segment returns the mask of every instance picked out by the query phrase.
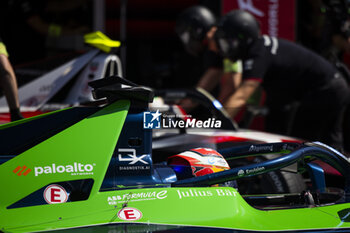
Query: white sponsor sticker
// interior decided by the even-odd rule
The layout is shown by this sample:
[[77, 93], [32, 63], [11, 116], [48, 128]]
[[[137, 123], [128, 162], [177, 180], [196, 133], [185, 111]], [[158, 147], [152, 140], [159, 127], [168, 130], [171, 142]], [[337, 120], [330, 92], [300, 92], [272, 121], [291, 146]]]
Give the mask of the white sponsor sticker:
[[68, 194], [64, 188], [62, 186], [54, 184], [55, 185], [49, 185], [44, 191], [44, 197], [45, 201], [49, 204], [54, 204], [63, 203], [67, 202], [68, 198]]
[[142, 213], [138, 209], [129, 207], [128, 207], [121, 209], [118, 213], [118, 217], [119, 219], [129, 221], [133, 221], [138, 220], [142, 218]]
[[48, 166], [42, 166], [34, 167], [34, 170], [35, 176], [43, 175], [48, 174], [65, 173], [69, 173], [72, 175], [92, 175], [93, 173], [94, 168], [95, 164], [86, 164], [75, 162], [72, 164], [64, 165], [58, 164], [54, 164], [54, 163]]

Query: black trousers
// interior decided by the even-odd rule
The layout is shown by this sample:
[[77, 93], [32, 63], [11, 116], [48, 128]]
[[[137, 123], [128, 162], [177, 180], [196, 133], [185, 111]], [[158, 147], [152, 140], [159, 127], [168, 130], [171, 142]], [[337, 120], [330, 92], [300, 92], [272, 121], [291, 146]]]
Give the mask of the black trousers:
[[320, 141], [342, 151], [343, 149], [343, 118], [349, 96], [349, 90], [346, 81], [340, 76], [335, 76], [329, 83], [322, 87], [304, 91], [300, 99], [293, 102], [289, 102], [284, 104], [276, 104], [276, 101], [269, 99], [269, 93], [267, 93], [267, 104], [269, 109], [269, 113], [266, 119], [266, 130], [269, 132], [284, 134], [311, 141]]

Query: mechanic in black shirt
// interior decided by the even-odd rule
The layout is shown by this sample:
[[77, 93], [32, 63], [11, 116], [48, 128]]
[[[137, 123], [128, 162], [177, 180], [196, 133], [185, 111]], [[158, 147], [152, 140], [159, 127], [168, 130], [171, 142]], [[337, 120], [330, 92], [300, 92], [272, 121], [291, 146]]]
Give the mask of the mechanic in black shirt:
[[196, 57], [202, 57], [205, 71], [197, 83], [196, 87], [204, 89], [209, 92], [213, 90], [221, 79], [221, 85], [218, 99], [222, 101], [226, 99], [238, 85], [241, 79], [241, 63], [233, 63], [226, 59], [226, 60], [220, 55], [214, 40], [214, 36], [216, 19], [213, 13], [207, 8], [203, 6], [194, 6], [184, 10], [178, 17], [176, 23], [176, 32], [188, 53]]
[[224, 105], [232, 117], [238, 112], [239, 108], [246, 104], [247, 99], [251, 96], [258, 86], [262, 85], [267, 95], [266, 104], [269, 108], [269, 113], [266, 120], [266, 130], [271, 132], [286, 133], [288, 117], [290, 113], [286, 108], [297, 101], [299, 105], [294, 120], [291, 135], [310, 140], [319, 140], [338, 149], [343, 149], [341, 125], [343, 113], [347, 99], [348, 89], [346, 82], [333, 65], [317, 54], [294, 43], [285, 40], [267, 36], [261, 36], [259, 25], [253, 16], [247, 12], [239, 10], [235, 10], [222, 17], [215, 35], [221, 53], [232, 60], [243, 59], [243, 81], [237, 90]]
[[15, 75], [11, 64], [9, 60], [8, 59], [8, 54], [5, 46], [0, 37], [0, 86], [2, 89], [8, 103], [8, 104], [10, 111], [11, 121], [22, 119], [23, 117], [20, 112], [18, 97], [17, 88], [17, 83]]

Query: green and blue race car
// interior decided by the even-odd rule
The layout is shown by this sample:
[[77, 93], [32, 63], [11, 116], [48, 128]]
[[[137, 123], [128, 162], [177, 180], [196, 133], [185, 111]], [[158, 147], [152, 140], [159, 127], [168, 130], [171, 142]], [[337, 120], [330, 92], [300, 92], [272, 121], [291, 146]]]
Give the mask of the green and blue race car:
[[[301, 143], [285, 142], [244, 145], [220, 149], [218, 153], [208, 149], [194, 150], [175, 155], [162, 161], [152, 162], [152, 127], [156, 127], [157, 113], [149, 112], [147, 104], [153, 100], [153, 91], [120, 78], [113, 77], [91, 83], [95, 99], [106, 98], [106, 105], [69, 108], [0, 126], [0, 232], [44, 232], [48, 231], [67, 232], [350, 232], [350, 164], [348, 159], [334, 149], [320, 143]], [[305, 180], [305, 190], [298, 193], [258, 194], [246, 194], [240, 190], [240, 181], [250, 177], [258, 177], [276, 170], [300, 173]], [[274, 159], [262, 160], [239, 166], [233, 166], [236, 159], [259, 157], [268, 154], [279, 154]], [[333, 169], [337, 182], [331, 182], [325, 169], [326, 165]]]

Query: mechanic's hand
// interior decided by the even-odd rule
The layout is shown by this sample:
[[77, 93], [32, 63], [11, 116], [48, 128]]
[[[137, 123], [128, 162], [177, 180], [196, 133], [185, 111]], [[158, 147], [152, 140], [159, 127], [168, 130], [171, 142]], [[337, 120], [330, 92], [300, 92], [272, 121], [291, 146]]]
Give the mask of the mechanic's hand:
[[333, 43], [336, 47], [342, 51], [344, 51], [350, 53], [350, 39], [346, 40], [343, 36], [339, 35], [334, 35], [332, 38]]
[[233, 74], [231, 73], [225, 73], [221, 78], [220, 88], [220, 92], [218, 98], [217, 98], [221, 103], [225, 103], [229, 97], [233, 94], [236, 89], [236, 87], [234, 83]]
[[184, 99], [180, 101], [179, 105], [187, 112], [188, 112], [194, 109], [194, 108], [199, 104], [195, 102], [190, 99]]

